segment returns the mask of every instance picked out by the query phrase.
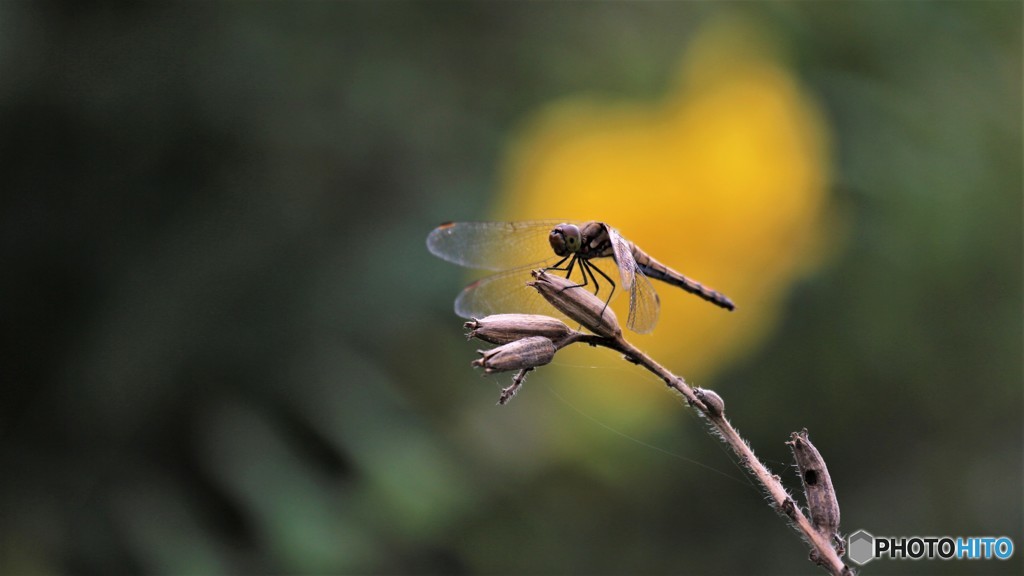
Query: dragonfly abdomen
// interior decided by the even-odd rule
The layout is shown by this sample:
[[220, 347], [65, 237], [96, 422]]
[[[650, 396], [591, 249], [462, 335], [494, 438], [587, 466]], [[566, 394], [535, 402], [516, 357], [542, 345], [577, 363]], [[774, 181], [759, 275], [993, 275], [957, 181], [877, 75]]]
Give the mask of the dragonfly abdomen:
[[735, 305], [726, 295], [705, 286], [700, 283], [690, 279], [655, 260], [634, 246], [633, 254], [638, 266], [645, 275], [678, 287], [707, 301], [720, 307], [731, 311], [735, 309]]

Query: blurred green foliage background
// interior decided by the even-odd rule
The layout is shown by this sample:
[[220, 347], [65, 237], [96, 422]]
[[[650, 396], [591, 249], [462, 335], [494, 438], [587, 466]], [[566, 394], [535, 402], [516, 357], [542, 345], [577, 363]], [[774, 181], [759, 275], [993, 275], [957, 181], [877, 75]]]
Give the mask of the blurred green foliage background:
[[[799, 538], [772, 512], [690, 410], [633, 438], [583, 409], [589, 367], [552, 379], [539, 370], [509, 407], [493, 406], [506, 377], [482, 379], [468, 367], [478, 343], [466, 343], [450, 303], [466, 277], [426, 253], [423, 237], [441, 220], [487, 218], [495, 202], [505, 151], [533, 110], [578, 93], [643, 102], [661, 97], [696, 30], [727, 13], [749, 19], [783, 41], [793, 71], [820, 102], [833, 135], [832, 195], [844, 234], [826, 263], [791, 288], [769, 337], [698, 384], [719, 390], [736, 425], [793, 489], [799, 489], [784, 440], [804, 426], [829, 462], [848, 533], [863, 527], [877, 535], [1008, 535], [1022, 547], [1022, 10], [1020, 2], [580, 3], [222, 3], [106, 8], [0, 3], [0, 323], [0, 573], [476, 573], [521, 574], [816, 573]], [[1021, 573], [1021, 550], [1008, 562], [876, 562], [863, 573]], [[635, 369], [603, 356], [600, 365], [635, 379]]]

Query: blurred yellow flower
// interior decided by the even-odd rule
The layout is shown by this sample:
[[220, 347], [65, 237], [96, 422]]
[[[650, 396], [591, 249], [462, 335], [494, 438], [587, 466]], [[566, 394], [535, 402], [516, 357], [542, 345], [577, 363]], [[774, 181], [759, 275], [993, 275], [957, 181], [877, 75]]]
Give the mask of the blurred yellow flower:
[[[726, 312], [670, 286], [654, 282], [661, 297], [661, 320], [651, 336], [627, 336], [687, 380], [708, 386], [707, 375], [766, 337], [776, 320], [788, 286], [820, 258], [827, 233], [828, 130], [813, 99], [774, 54], [772, 44], [745, 23], [729, 19], [710, 26], [696, 37], [683, 63], [677, 87], [658, 103], [609, 102], [579, 97], [556, 103], [537, 113], [512, 149], [495, 220], [554, 218], [606, 221], [657, 259], [696, 280], [727, 294], [737, 305], [737, 312]], [[632, 372], [587, 370], [584, 376], [601, 406], [631, 405], [639, 410], [654, 404], [677, 410], [655, 386], [622, 385]], [[595, 379], [616, 385], [593, 386]], [[568, 363], [561, 352], [555, 362]]]

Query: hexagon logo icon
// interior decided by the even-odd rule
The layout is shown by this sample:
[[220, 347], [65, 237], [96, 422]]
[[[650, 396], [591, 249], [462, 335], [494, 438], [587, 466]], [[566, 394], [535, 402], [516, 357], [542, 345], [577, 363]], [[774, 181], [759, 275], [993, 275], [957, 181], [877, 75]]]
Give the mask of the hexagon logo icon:
[[874, 538], [871, 534], [864, 530], [858, 530], [848, 537], [847, 557], [856, 564], [861, 565], [865, 564], [873, 559], [873, 546]]

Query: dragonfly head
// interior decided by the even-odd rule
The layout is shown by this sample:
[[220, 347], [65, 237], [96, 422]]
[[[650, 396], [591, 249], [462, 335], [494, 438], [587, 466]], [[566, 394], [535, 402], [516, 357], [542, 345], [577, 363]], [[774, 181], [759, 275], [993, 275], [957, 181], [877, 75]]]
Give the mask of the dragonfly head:
[[582, 242], [582, 236], [580, 230], [576, 225], [568, 224], [561, 224], [553, 228], [549, 236], [549, 243], [557, 256], [563, 257], [580, 250]]

